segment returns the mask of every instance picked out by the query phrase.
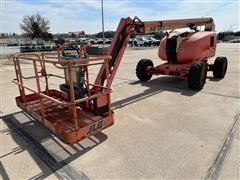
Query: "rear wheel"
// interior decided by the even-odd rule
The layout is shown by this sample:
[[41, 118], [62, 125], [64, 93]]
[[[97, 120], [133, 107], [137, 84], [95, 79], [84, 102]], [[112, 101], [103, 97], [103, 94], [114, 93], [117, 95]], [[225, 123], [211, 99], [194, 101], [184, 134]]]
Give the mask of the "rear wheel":
[[207, 71], [207, 67], [208, 67], [207, 63], [203, 62], [196, 62], [198, 63], [193, 63], [189, 70], [188, 75], [188, 85], [190, 89], [198, 90], [202, 89], [206, 81]]
[[152, 75], [153, 74], [147, 74], [146, 71], [147, 67], [153, 67], [153, 62], [151, 60], [147, 59], [141, 59], [138, 63], [136, 69], [136, 74], [139, 80], [143, 81], [147, 81], [151, 79]]
[[228, 62], [226, 57], [217, 57], [214, 63], [213, 68], [213, 74], [214, 78], [224, 78], [226, 73], [227, 69]]

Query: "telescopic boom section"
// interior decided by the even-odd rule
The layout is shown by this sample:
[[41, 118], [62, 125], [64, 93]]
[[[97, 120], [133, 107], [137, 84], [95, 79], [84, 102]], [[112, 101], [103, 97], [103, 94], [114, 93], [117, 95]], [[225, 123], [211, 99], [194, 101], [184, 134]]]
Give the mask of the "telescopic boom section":
[[106, 67], [103, 64], [96, 79], [95, 84], [99, 85], [103, 85], [106, 79], [107, 78], [109, 79], [107, 86], [110, 87], [114, 78], [122, 58], [129, 40], [132, 33], [135, 31], [139, 33], [149, 33], [158, 32], [162, 30], [178, 29], [183, 28], [188, 28], [195, 29], [199, 26], [205, 26], [205, 31], [214, 31], [214, 23], [212, 18], [203, 18], [187, 19], [171, 20], [153, 21], [149, 21], [143, 22], [136, 17], [132, 19], [129, 17], [125, 18], [122, 18], [114, 35], [111, 45], [107, 51], [107, 55], [109, 55], [113, 58], [109, 62], [109, 77], [107, 77], [105, 71]]
[[188, 19], [170, 20], [156, 21], [152, 21], [144, 22], [144, 32], [147, 33], [158, 32], [162, 30], [177, 29], [184, 28], [188, 28], [194, 29], [198, 27], [199, 26], [205, 26], [205, 31], [212, 31], [214, 30], [214, 26], [213, 19], [211, 18], [196, 18], [194, 19]]

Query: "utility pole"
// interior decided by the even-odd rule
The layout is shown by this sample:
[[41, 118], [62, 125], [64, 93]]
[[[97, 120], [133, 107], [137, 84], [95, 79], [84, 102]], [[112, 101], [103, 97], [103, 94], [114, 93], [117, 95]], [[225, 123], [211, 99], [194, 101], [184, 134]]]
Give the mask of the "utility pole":
[[105, 43], [104, 42], [105, 37], [104, 32], [104, 18], [103, 5], [103, 0], [101, 0], [101, 4], [102, 14], [102, 34], [103, 46], [103, 48]]

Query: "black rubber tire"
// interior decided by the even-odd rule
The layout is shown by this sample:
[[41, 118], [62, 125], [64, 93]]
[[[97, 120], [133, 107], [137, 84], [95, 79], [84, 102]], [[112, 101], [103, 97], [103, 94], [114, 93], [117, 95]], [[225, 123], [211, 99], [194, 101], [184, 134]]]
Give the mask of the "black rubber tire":
[[147, 81], [151, 79], [152, 75], [150, 74], [146, 74], [146, 72], [145, 72], [147, 67], [151, 66], [154, 67], [153, 62], [151, 60], [147, 59], [141, 59], [138, 63], [136, 67], [136, 76], [137, 76], [139, 80], [143, 81]]
[[213, 74], [214, 78], [224, 78], [227, 70], [228, 62], [226, 57], [217, 57], [214, 63], [213, 68]]
[[196, 62], [198, 63], [193, 63], [189, 70], [188, 75], [188, 85], [190, 89], [197, 90], [201, 90], [203, 87], [206, 81], [207, 74], [207, 70], [208, 66], [207, 63], [203, 62]]

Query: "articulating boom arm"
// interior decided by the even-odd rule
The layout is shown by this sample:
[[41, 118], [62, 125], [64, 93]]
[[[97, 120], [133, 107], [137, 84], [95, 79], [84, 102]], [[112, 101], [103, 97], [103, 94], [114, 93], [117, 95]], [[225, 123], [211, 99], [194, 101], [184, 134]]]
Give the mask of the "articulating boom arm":
[[[109, 63], [109, 71], [110, 77], [108, 77], [109, 79], [107, 86], [110, 87], [120, 63], [121, 60], [124, 53], [129, 40], [132, 33], [133, 32], [135, 31], [140, 33], [144, 26], [144, 23], [137, 18], [134, 18], [133, 20], [129, 17], [127, 18], [122, 18], [120, 21], [109, 48], [108, 47], [107, 55], [110, 55], [112, 58], [110, 62]], [[106, 76], [105, 69], [107, 68], [103, 64], [96, 79], [95, 84], [102, 85], [104, 84], [104, 82], [107, 77]]]
[[[214, 23], [212, 18], [203, 18], [187, 19], [173, 20], [153, 21], [143, 22], [136, 17], [133, 19], [129, 18], [122, 18], [114, 35], [111, 45], [108, 50], [107, 55], [110, 55], [112, 58], [110, 62], [109, 63], [109, 69], [110, 75], [109, 80], [107, 86], [110, 87], [118, 68], [124, 53], [129, 40], [132, 33], [133, 32], [135, 31], [139, 33], [147, 33], [158, 32], [162, 30], [166, 30], [184, 28], [190, 27], [188, 28], [194, 29], [199, 26], [205, 26], [205, 31], [213, 31], [214, 29]], [[106, 68], [104, 64], [101, 68], [99, 73], [94, 84], [103, 85], [106, 78], [107, 78], [106, 75], [105, 70]]]

